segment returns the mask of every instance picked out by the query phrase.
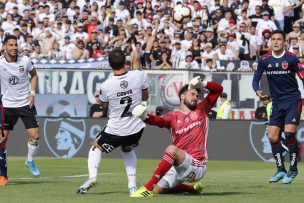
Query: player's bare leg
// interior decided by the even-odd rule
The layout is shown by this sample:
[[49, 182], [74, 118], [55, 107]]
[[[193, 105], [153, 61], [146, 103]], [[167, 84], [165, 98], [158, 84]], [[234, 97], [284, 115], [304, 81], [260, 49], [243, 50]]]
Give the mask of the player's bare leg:
[[34, 161], [34, 156], [37, 154], [39, 141], [39, 128], [28, 128], [27, 131], [29, 138], [27, 145], [28, 147], [28, 152], [27, 156], [26, 165], [29, 169], [31, 171], [32, 175], [36, 177], [40, 175], [40, 172]]
[[284, 164], [284, 157], [283, 155], [284, 149], [279, 138], [280, 132], [281, 132], [281, 128], [277, 126], [271, 125], [269, 127], [268, 137], [271, 145], [273, 156], [274, 157], [277, 168], [277, 171], [274, 176], [272, 176], [269, 180], [270, 183], [274, 183], [277, 182], [282, 179], [286, 174], [286, 170]]
[[5, 131], [1, 131], [0, 129], [0, 186], [2, 186], [6, 185], [8, 181], [7, 172], [7, 159], [6, 148], [6, 144], [8, 137], [9, 131], [3, 130]]
[[149, 197], [154, 196], [153, 190], [155, 185], [159, 182], [159, 181], [168, 171], [173, 165], [175, 163], [176, 165], [180, 165], [184, 162], [186, 155], [186, 153], [182, 150], [173, 145], [169, 145], [166, 150], [162, 159], [158, 165], [151, 178], [145, 185], [145, 186], [141, 188], [131, 195], [130, 197]]
[[299, 151], [298, 143], [296, 137], [296, 128], [297, 126], [293, 124], [288, 124], [286, 125], [285, 126], [285, 134], [286, 140], [285, 142], [288, 148], [290, 161], [290, 166], [289, 170], [282, 180], [283, 183], [286, 184], [292, 183], [292, 182], [297, 175], [298, 173], [297, 167], [297, 163], [298, 159]]
[[102, 154], [105, 151], [97, 144], [96, 140], [95, 140], [92, 145], [93, 145], [90, 149], [88, 157], [88, 165], [89, 177], [79, 188], [78, 187], [76, 192], [79, 194], [85, 194], [89, 191], [88, 190], [97, 185], [97, 176], [100, 163]]

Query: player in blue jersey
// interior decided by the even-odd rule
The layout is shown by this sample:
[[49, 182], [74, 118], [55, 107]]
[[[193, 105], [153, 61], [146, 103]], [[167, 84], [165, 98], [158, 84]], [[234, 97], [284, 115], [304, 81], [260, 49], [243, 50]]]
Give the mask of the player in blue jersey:
[[[282, 179], [283, 183], [287, 184], [292, 182], [298, 173], [297, 167], [298, 151], [298, 143], [295, 136], [296, 134], [296, 129], [299, 123], [301, 112], [301, 94], [299, 90], [296, 75], [297, 74], [302, 81], [304, 77], [304, 69], [295, 55], [283, 49], [286, 38], [285, 33], [279, 29], [272, 32], [271, 39], [271, 43], [272, 51], [262, 56], [258, 63], [258, 66], [253, 78], [252, 85], [256, 95], [262, 100], [266, 99], [259, 86], [259, 82], [262, 76], [263, 72], [266, 72], [269, 85], [270, 94], [271, 94], [273, 102], [272, 111], [270, 116], [268, 137], [271, 144], [273, 156], [276, 161], [277, 168], [277, 172], [274, 176], [270, 178], [269, 183], [275, 183]], [[284, 165], [283, 148], [280, 139], [280, 132], [283, 128], [286, 137], [286, 141], [284, 141], [288, 148], [290, 160], [290, 167], [288, 173], [286, 170]]]

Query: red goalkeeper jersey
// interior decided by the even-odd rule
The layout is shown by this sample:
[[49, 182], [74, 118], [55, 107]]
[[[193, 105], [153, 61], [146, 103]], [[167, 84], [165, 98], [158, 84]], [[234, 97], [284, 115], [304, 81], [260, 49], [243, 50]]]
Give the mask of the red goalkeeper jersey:
[[207, 162], [208, 158], [207, 153], [207, 148], [208, 124], [209, 122], [208, 117], [208, 113], [214, 105], [221, 94], [223, 89], [221, 85], [212, 82], [208, 82], [206, 88], [211, 92], [206, 96], [202, 102], [198, 103], [196, 110], [185, 113], [179, 110], [172, 111], [162, 116], [156, 116], [148, 113], [148, 118], [144, 120], [147, 124], [158, 126], [161, 127], [165, 127], [169, 129], [172, 137], [173, 143], [176, 147], [185, 151], [193, 157], [200, 161]]

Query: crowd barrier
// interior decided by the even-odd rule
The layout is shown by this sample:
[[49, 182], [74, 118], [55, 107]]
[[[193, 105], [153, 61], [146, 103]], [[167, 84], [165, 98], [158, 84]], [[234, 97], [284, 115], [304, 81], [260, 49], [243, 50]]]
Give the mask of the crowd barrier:
[[[233, 121], [226, 121], [212, 120], [208, 123], [210, 124], [207, 149], [208, 149], [209, 160], [262, 160], [268, 162], [273, 162], [270, 143], [267, 138], [267, 130], [265, 122], [257, 121], [247, 121], [243, 120]], [[47, 118], [39, 118], [41, 136], [40, 141], [40, 147], [38, 156], [56, 157], [60, 158], [87, 157], [91, 142], [106, 124], [107, 119], [97, 119], [79, 118], [75, 119], [69, 118]], [[160, 159], [165, 149], [171, 142], [170, 132], [166, 129], [153, 126], [147, 126], [140, 141], [140, 145], [136, 148], [138, 158], [149, 158]], [[27, 136], [22, 122], [19, 119], [14, 131], [11, 132], [7, 148], [9, 156], [26, 156], [27, 150]], [[300, 143], [304, 143], [304, 126], [302, 123], [297, 132], [297, 138]], [[106, 157], [117, 158], [121, 157], [120, 150], [116, 149], [113, 153], [106, 155]]]

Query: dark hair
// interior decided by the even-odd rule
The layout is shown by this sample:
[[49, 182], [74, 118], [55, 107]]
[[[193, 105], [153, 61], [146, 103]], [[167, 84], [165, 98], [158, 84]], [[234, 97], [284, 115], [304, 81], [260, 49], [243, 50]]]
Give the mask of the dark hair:
[[280, 30], [275, 30], [271, 33], [271, 37], [275, 34], [281, 34], [282, 35], [284, 40], [286, 39], [286, 35], [284, 31]]
[[3, 44], [6, 44], [8, 40], [15, 39], [17, 42], [17, 37], [13, 35], [6, 35], [4, 39]]
[[[189, 86], [188, 84], [187, 84], [183, 86], [180, 90], [178, 94], [180, 99], [181, 95], [187, 91]], [[199, 94], [201, 91], [199, 88], [195, 89], [198, 91]]]
[[119, 70], [123, 68], [124, 68], [125, 61], [125, 57], [124, 52], [120, 49], [122, 48], [114, 48], [109, 54], [108, 61], [109, 59], [109, 63], [113, 70]]

